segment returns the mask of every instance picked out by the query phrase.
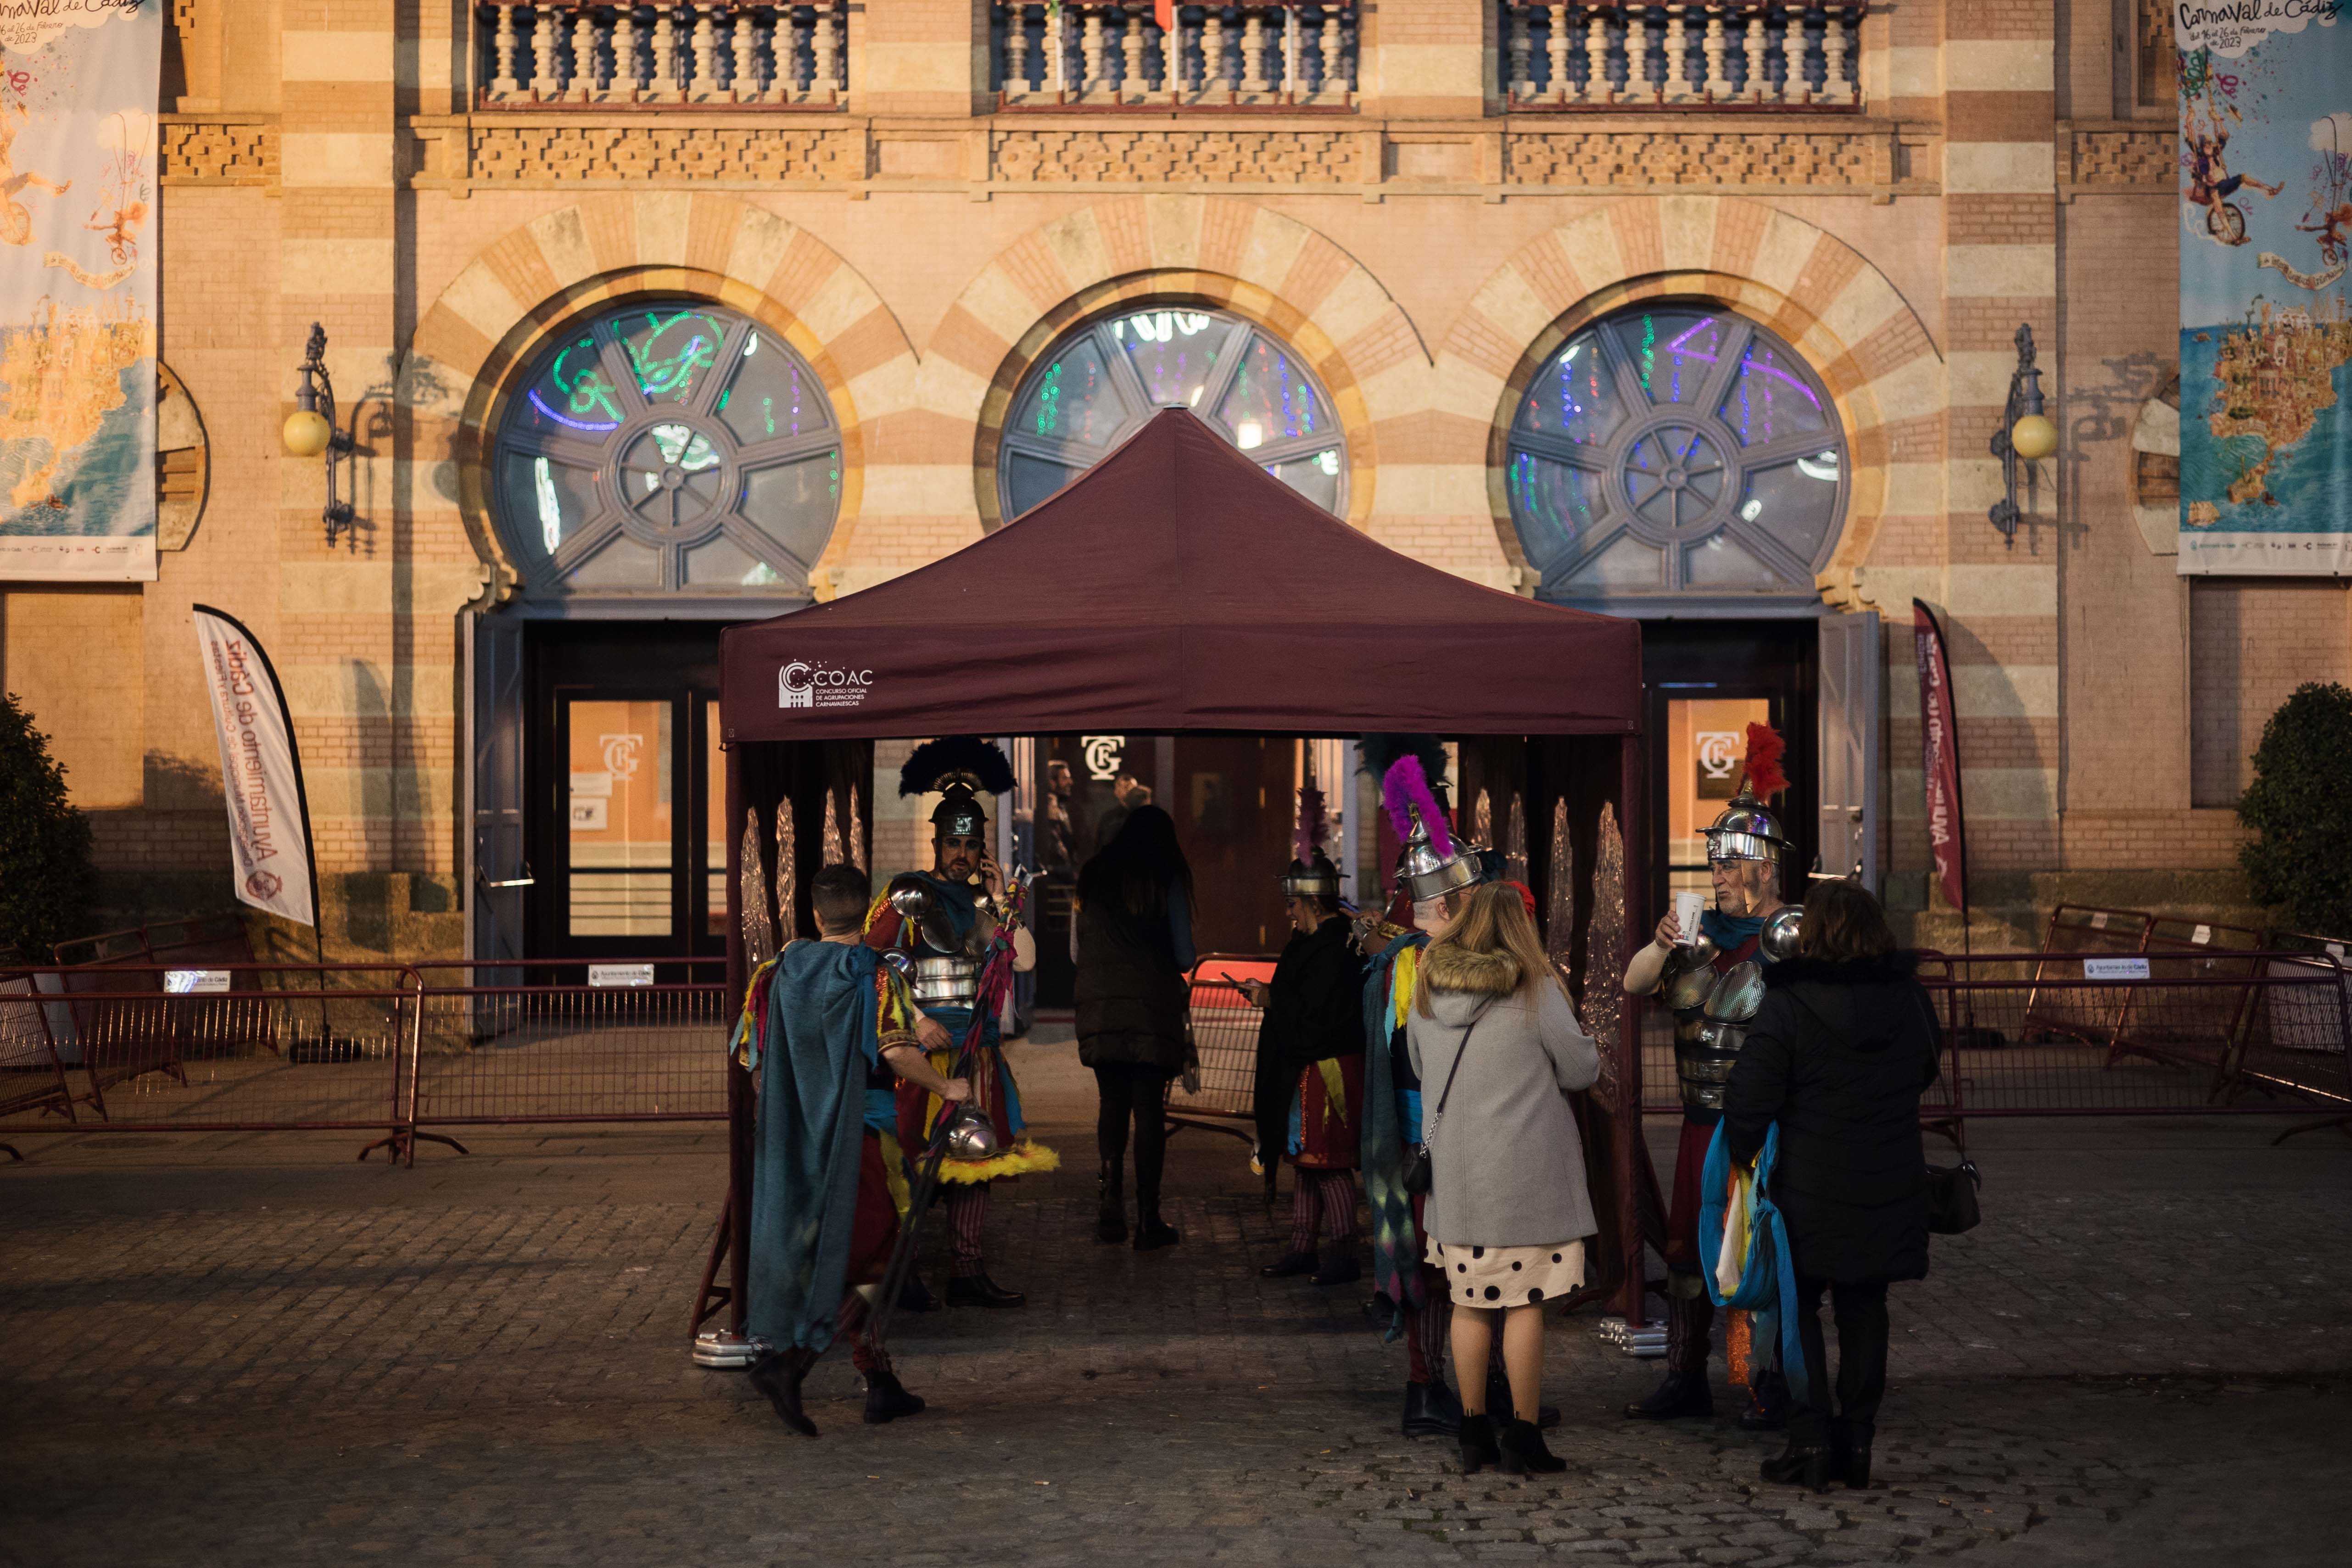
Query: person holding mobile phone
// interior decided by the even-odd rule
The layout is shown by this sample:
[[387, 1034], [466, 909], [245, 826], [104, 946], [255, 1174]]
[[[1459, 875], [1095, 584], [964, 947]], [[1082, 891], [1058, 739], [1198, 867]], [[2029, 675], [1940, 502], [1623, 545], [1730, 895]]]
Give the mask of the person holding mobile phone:
[[[1793, 956], [1801, 907], [1783, 904], [1780, 883], [1788, 840], [1778, 817], [1763, 803], [1788, 782], [1777, 765], [1783, 743], [1766, 725], [1748, 727], [1747, 758], [1735, 796], [1705, 833], [1713, 897], [1693, 933], [1672, 913], [1661, 919], [1651, 943], [1629, 959], [1622, 986], [1627, 996], [1661, 996], [1673, 1014], [1677, 1079], [1684, 1110], [1664, 1252], [1668, 1268], [1667, 1372], [1653, 1394], [1624, 1407], [1633, 1419], [1662, 1420], [1714, 1413], [1707, 1371], [1715, 1312], [1704, 1281], [1698, 1239], [1701, 1180], [1707, 1147], [1723, 1113], [1725, 1087], [1764, 993], [1762, 962]], [[1751, 1376], [1750, 1402], [1739, 1423], [1750, 1430], [1778, 1429], [1786, 1423], [1788, 1391], [1776, 1368]]]
[[1254, 1104], [1258, 1152], [1271, 1201], [1279, 1162], [1294, 1166], [1293, 1232], [1286, 1254], [1259, 1271], [1267, 1279], [1309, 1275], [1317, 1285], [1337, 1285], [1361, 1278], [1356, 1255], [1356, 1182], [1364, 1090], [1364, 1039], [1361, 1004], [1362, 964], [1350, 944], [1349, 924], [1340, 907], [1339, 871], [1318, 847], [1293, 860], [1280, 879], [1291, 933], [1270, 981], [1241, 982], [1253, 1004], [1265, 1009], [1258, 1038]]

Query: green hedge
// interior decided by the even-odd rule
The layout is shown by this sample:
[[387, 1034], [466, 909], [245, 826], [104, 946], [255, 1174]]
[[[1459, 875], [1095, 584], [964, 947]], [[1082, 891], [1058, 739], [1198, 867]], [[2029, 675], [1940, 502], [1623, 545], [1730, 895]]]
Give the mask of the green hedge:
[[2254, 836], [2241, 851], [2241, 862], [2259, 901], [2286, 906], [2290, 921], [2301, 930], [2336, 937], [2352, 934], [2352, 691], [2338, 684], [2310, 683], [2298, 687], [2268, 720], [2252, 759], [2255, 778], [2238, 803], [2238, 816]]
[[0, 695], [0, 949], [18, 947], [29, 957], [47, 959], [52, 944], [85, 935], [87, 902], [92, 881], [89, 825], [83, 814], [69, 803], [62, 768], [49, 757], [47, 742], [13, 694]]

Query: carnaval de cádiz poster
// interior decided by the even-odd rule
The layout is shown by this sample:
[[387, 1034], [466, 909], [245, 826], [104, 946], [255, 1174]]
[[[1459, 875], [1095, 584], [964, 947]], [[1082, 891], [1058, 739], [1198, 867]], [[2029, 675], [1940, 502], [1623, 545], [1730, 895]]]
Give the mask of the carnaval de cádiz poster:
[[156, 115], [163, 23], [163, 0], [0, 0], [0, 580], [153, 580], [157, 575], [155, 479], [156, 359], [152, 217], [156, 196]]

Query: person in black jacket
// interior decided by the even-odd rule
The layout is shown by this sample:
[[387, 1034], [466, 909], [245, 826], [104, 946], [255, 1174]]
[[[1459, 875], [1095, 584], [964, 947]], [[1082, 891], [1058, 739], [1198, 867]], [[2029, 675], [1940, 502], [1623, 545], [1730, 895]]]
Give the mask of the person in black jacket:
[[1134, 1248], [1143, 1251], [1175, 1245], [1181, 1235], [1161, 1218], [1160, 1205], [1166, 1132], [1162, 1105], [1169, 1079], [1184, 1065], [1190, 970], [1195, 960], [1192, 924], [1192, 878], [1171, 816], [1157, 806], [1143, 805], [1128, 813], [1115, 840], [1085, 864], [1077, 883], [1075, 999], [1080, 1061], [1096, 1074], [1099, 1098], [1097, 1137], [1101, 1166], [1097, 1239], [1113, 1246], [1128, 1239], [1121, 1185], [1130, 1120], [1133, 1124], [1138, 1207]]
[[[1252, 1003], [1265, 1010], [1258, 1039], [1255, 1094], [1257, 1153], [1271, 1201], [1277, 1157], [1287, 1157], [1295, 1171], [1293, 1235], [1286, 1255], [1259, 1270], [1267, 1279], [1310, 1274], [1317, 1285], [1335, 1285], [1361, 1278], [1355, 1252], [1356, 1171], [1364, 1099], [1363, 964], [1351, 941], [1350, 923], [1339, 908], [1338, 872], [1318, 849], [1307, 861], [1295, 861], [1283, 879], [1292, 930], [1271, 980], [1241, 982]], [[1318, 1253], [1318, 1216], [1329, 1239], [1327, 1252]]]
[[[1804, 909], [1797, 956], [1763, 970], [1766, 995], [1727, 1084], [1723, 1125], [1728, 1154], [1737, 1166], [1754, 1159], [1776, 1122], [1780, 1137], [1769, 1191], [1784, 1218], [1797, 1287], [1808, 1386], [1794, 1391], [1788, 1451], [1761, 1467], [1765, 1480], [1823, 1488], [1833, 1472], [1854, 1489], [1868, 1486], [1875, 1415], [1884, 1393], [1889, 1336], [1887, 1283], [1925, 1277], [1928, 1260], [1926, 1164], [1918, 1121], [1919, 1096], [1937, 1079], [1939, 1031], [1929, 998], [1915, 977], [1916, 955], [1898, 952], [1878, 901], [1857, 883], [1817, 883]], [[1818, 1306], [1824, 1289], [1832, 1296], [1840, 1349], [1834, 1420]]]

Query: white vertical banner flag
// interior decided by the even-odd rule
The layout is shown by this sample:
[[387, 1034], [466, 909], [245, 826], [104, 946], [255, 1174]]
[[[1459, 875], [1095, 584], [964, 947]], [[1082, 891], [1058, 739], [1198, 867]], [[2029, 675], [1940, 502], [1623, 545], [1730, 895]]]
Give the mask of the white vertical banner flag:
[[216, 729], [235, 860], [236, 894], [243, 903], [315, 928], [315, 868], [299, 762], [281, 687], [264, 651], [243, 624], [217, 610], [196, 604], [194, 618]]

